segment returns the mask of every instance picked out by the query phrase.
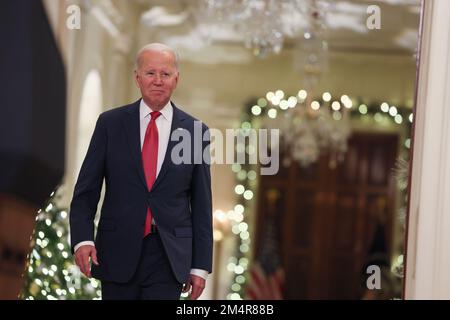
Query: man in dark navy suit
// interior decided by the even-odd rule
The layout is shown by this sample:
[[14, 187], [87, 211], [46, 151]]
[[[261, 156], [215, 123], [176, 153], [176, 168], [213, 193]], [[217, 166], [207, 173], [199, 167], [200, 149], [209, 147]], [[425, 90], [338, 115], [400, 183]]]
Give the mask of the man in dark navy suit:
[[[70, 210], [71, 243], [77, 265], [87, 277], [94, 276], [102, 281], [102, 299], [179, 299], [181, 292], [190, 292], [191, 299], [198, 299], [205, 286], [206, 278], [212, 267], [212, 206], [209, 158], [204, 160], [209, 143], [207, 127], [175, 106], [170, 99], [178, 81], [178, 58], [172, 49], [162, 44], [154, 43], [144, 47], [139, 51], [136, 61], [135, 80], [143, 98], [131, 104], [102, 113], [99, 117], [76, 184]], [[200, 127], [204, 136], [200, 148], [193, 148], [193, 138], [190, 144], [191, 150], [182, 156], [185, 161], [175, 160], [177, 141], [171, 138], [173, 132], [180, 130], [193, 136], [196, 125]], [[94, 238], [94, 220], [103, 182], [107, 185], [97, 231]]]

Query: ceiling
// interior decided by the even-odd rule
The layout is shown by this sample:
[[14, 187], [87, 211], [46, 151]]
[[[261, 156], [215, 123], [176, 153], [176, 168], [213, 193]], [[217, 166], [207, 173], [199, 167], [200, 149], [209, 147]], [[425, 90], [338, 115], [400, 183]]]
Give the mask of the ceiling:
[[[133, 4], [133, 11], [140, 18], [138, 34], [132, 34], [137, 40], [137, 47], [150, 42], [161, 42], [170, 45], [180, 53], [182, 62], [182, 80], [176, 91], [176, 100], [190, 108], [189, 112], [214, 125], [220, 126], [219, 121], [225, 126], [238, 119], [244, 105], [250, 97], [259, 97], [268, 91], [280, 88], [290, 93], [295, 92], [304, 84], [304, 75], [292, 66], [305, 42], [303, 29], [294, 36], [286, 38], [283, 49], [279, 55], [270, 55], [264, 59], [258, 59], [244, 45], [243, 37], [231, 29], [217, 28], [208, 17], [198, 15], [198, 5], [202, 0], [131, 0], [127, 5]], [[329, 69], [326, 74], [320, 81], [319, 88], [338, 94], [345, 93], [352, 97], [360, 97], [365, 101], [374, 101], [378, 99], [399, 105], [404, 103], [411, 108], [414, 95], [415, 71], [415, 61], [414, 56], [418, 43], [421, 6], [421, 0], [340, 0], [331, 2], [326, 17], [327, 26], [326, 37], [329, 49]], [[377, 30], [369, 30], [366, 25], [368, 5], [379, 5], [381, 16], [381, 28]], [[205, 41], [204, 32], [214, 30], [210, 35], [210, 42]], [[120, 8], [123, 4], [122, 0], [109, 0]]]
[[[401, 55], [412, 55], [417, 47], [421, 0], [348, 0], [346, 1], [330, 1], [325, 18], [327, 27], [326, 37], [331, 52], [362, 52]], [[206, 17], [198, 16], [198, 5], [202, 0], [134, 0], [141, 12], [141, 24], [144, 33], [151, 39], [158, 39], [182, 51], [196, 51], [208, 45], [219, 46], [223, 49], [236, 46], [243, 46], [243, 40], [242, 36], [229, 28], [214, 29]], [[379, 5], [381, 17], [381, 28], [377, 30], [369, 30], [366, 26], [366, 21], [370, 15], [367, 11], [368, 5]], [[304, 40], [302, 29], [295, 36], [287, 38], [283, 48], [288, 50], [296, 46], [301, 45]], [[210, 35], [211, 43], [206, 43], [203, 38], [207, 29], [215, 31]]]

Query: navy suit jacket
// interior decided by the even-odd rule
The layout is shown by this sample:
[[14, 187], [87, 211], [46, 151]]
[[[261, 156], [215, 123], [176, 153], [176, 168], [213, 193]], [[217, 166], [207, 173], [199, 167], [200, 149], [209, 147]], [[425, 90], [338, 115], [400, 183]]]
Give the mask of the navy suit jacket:
[[[164, 162], [153, 186], [149, 192], [147, 187], [141, 158], [139, 106], [140, 101], [102, 113], [99, 117], [85, 158], [79, 174], [70, 208], [70, 225], [72, 250], [78, 242], [90, 240], [95, 242], [99, 266], [92, 265], [92, 275], [100, 280], [124, 283], [129, 281], [135, 272], [140, 258], [147, 207], [150, 207], [173, 271], [178, 281], [182, 283], [186, 283], [191, 267], [211, 271], [213, 245], [212, 230], [212, 207], [210, 165], [206, 161], [196, 165], [193, 160], [204, 155], [194, 148], [194, 118], [179, 109], [172, 102], [173, 114], [171, 133], [180, 128], [187, 130], [191, 133], [191, 162], [177, 165], [171, 161], [171, 152], [178, 142], [169, 140]], [[96, 234], [94, 238], [94, 221], [103, 181], [105, 180], [105, 196]], [[209, 145], [209, 138], [202, 145], [203, 149]], [[202, 123], [202, 132], [208, 128]]]

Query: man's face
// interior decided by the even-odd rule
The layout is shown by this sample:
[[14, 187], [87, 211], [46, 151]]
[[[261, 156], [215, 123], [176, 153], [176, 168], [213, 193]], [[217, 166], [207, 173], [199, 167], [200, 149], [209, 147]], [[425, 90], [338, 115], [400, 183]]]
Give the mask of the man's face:
[[155, 51], [144, 51], [139, 57], [137, 70], [135, 72], [135, 81], [141, 92], [144, 101], [154, 110], [160, 110], [167, 104], [177, 84], [179, 75], [175, 65], [175, 58], [172, 53], [165, 51], [161, 52]]

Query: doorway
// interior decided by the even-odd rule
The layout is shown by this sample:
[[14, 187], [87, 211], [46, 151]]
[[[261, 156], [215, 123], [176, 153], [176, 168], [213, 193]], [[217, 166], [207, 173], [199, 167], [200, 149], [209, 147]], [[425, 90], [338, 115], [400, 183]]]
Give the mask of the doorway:
[[[380, 267], [389, 269], [391, 250], [393, 222], [396, 210], [395, 195], [395, 180], [393, 174], [398, 147], [398, 136], [393, 134], [381, 134], [354, 133], [350, 140], [345, 158], [335, 169], [330, 169], [328, 156], [324, 155], [315, 163], [304, 169], [296, 163], [280, 168], [279, 174], [272, 176], [261, 176], [257, 210], [256, 253], [263, 247], [262, 232], [265, 221], [269, 221], [268, 215], [274, 215], [274, 219], [279, 235], [281, 262], [285, 275], [284, 299], [361, 299], [366, 291], [365, 285], [367, 277], [366, 268], [371, 262]], [[268, 193], [272, 194], [276, 188], [277, 192], [273, 213], [269, 213], [270, 209]]]

